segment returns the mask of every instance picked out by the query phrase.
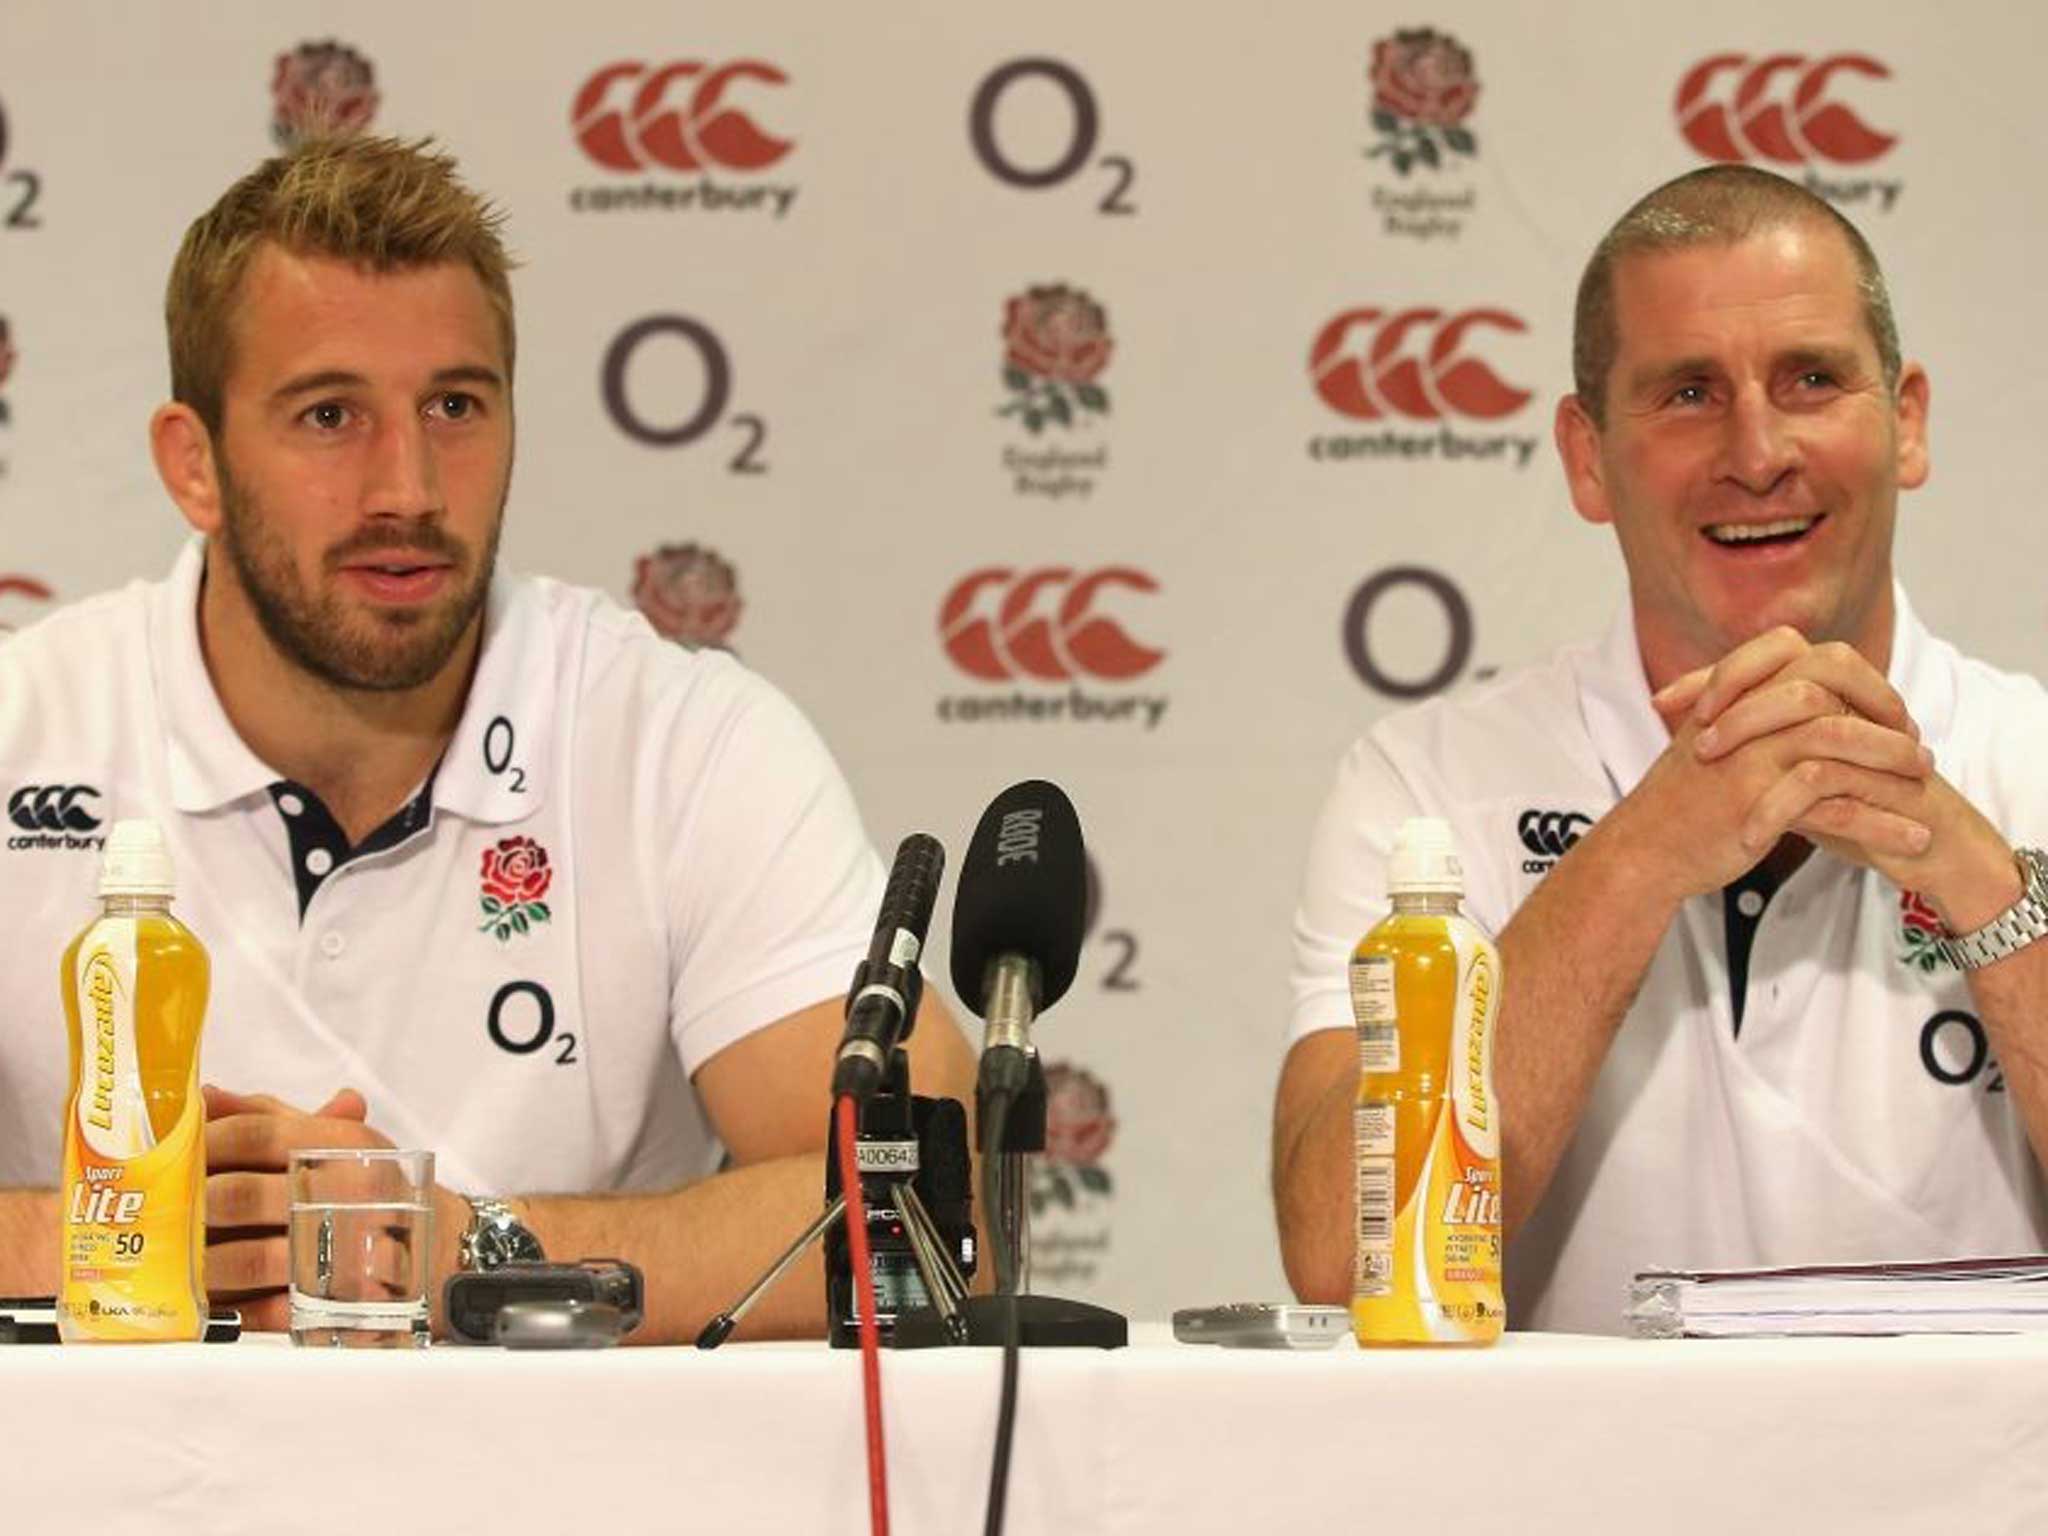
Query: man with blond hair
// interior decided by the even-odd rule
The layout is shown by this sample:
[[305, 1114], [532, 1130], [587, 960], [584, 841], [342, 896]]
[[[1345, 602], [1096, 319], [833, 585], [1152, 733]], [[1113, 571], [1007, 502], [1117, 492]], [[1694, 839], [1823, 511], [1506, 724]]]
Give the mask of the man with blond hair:
[[[285, 1323], [285, 1161], [293, 1148], [402, 1144], [438, 1153], [434, 1278], [513, 1257], [623, 1255], [647, 1272], [647, 1339], [690, 1336], [818, 1212], [829, 1077], [845, 984], [868, 944], [883, 879], [846, 784], [814, 731], [785, 698], [722, 652], [678, 649], [594, 592], [506, 574], [495, 561], [513, 461], [515, 323], [499, 217], [426, 145], [340, 137], [305, 145], [240, 179], [186, 234], [167, 288], [172, 397], [150, 420], [150, 446], [163, 484], [196, 533], [167, 578], [76, 604], [0, 645], [0, 785], [75, 785], [92, 821], [148, 816], [163, 825], [178, 873], [177, 909], [213, 952], [213, 993], [206, 1031], [209, 1288], [262, 1328]], [[94, 909], [94, 837], [17, 838], [0, 858], [0, 914], [10, 939], [0, 997], [0, 1293], [52, 1289], [58, 1268], [57, 1175], [66, 1054], [54, 959]], [[919, 1090], [961, 1098], [972, 1076], [965, 1039], [931, 1004], [910, 1045]], [[749, 1322], [761, 1332], [818, 1332], [824, 1291], [816, 1273], [778, 1287]]]
[[1345, 982], [1351, 945], [1386, 912], [1385, 867], [1395, 828], [1409, 814], [1448, 818], [1463, 853], [1469, 911], [1499, 936], [1503, 976], [1497, 1040], [1510, 1326], [1616, 1332], [1631, 1272], [1647, 1265], [1726, 1267], [2035, 1251], [2048, 1235], [2039, 1152], [2048, 1148], [2048, 944], [2048, 859], [2031, 846], [2048, 837], [2048, 698], [2033, 680], [1999, 673], [1926, 633], [1892, 578], [1896, 494], [1927, 477], [1928, 377], [1902, 358], [1883, 278], [1864, 238], [1833, 209], [1786, 179], [1723, 165], [1683, 176], [1642, 198], [1601, 241], [1578, 290], [1573, 393], [1557, 408], [1556, 439], [1577, 511], [1617, 534], [1629, 598], [1605, 639], [1479, 690], [1382, 719], [1351, 750], [1315, 834], [1295, 927], [1294, 1008], [1275, 1110], [1273, 1177], [1285, 1266], [1303, 1297], [1341, 1301], [1353, 1285], [1352, 1101], [1357, 1059]]

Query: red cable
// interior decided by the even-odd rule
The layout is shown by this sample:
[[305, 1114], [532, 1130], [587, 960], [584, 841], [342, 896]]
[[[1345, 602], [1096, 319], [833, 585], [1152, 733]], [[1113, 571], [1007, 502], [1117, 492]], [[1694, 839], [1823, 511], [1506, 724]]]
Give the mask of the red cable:
[[873, 1536], [887, 1536], [889, 1525], [876, 1308], [864, 1205], [862, 1201], [856, 1151], [856, 1105], [851, 1095], [840, 1095], [835, 1106], [840, 1183], [846, 1198], [845, 1214], [859, 1325], [865, 1414], [871, 1529]]

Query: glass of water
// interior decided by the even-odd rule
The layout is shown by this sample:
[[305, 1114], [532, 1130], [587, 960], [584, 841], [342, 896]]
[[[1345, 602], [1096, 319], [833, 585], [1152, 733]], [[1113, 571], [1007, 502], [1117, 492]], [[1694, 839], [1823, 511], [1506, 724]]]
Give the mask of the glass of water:
[[310, 1149], [291, 1152], [288, 1169], [291, 1338], [295, 1344], [325, 1347], [414, 1348], [430, 1342], [429, 1284], [434, 1153], [393, 1149]]

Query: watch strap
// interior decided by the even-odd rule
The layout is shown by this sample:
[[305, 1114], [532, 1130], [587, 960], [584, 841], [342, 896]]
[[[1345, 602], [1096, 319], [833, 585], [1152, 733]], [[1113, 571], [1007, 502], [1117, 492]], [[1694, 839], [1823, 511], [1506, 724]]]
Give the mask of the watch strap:
[[1949, 937], [1939, 942], [1944, 958], [1959, 970], [1975, 970], [2004, 958], [2048, 935], [2048, 855], [2037, 849], [2016, 848], [2015, 859], [2024, 885], [2020, 897], [1991, 921], [1963, 935]]

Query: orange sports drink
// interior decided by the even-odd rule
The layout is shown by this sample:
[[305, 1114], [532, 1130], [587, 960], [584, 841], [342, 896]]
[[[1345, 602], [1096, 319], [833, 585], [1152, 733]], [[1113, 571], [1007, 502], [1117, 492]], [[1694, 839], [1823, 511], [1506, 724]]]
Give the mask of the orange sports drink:
[[1350, 981], [1361, 1066], [1354, 1113], [1357, 1239], [1351, 1314], [1360, 1345], [1471, 1345], [1495, 1342], [1505, 1323], [1501, 1273], [1500, 1107], [1492, 1083], [1492, 1045], [1500, 988], [1499, 953], [1482, 929], [1461, 914], [1462, 870], [1446, 822], [1413, 817], [1402, 824], [1387, 870], [1392, 912], [1358, 943], [1350, 963]]
[[192, 933], [170, 914], [174, 872], [160, 830], [154, 822], [126, 820], [115, 823], [105, 844], [99, 888], [103, 912], [69, 945], [62, 962], [62, 983], [70, 1046], [70, 1085], [64, 1129], [61, 1278], [56, 1317], [63, 1342], [198, 1340], [206, 1322], [206, 1296], [203, 1278], [205, 1151], [198, 1054], [210, 976], [209, 956]]

